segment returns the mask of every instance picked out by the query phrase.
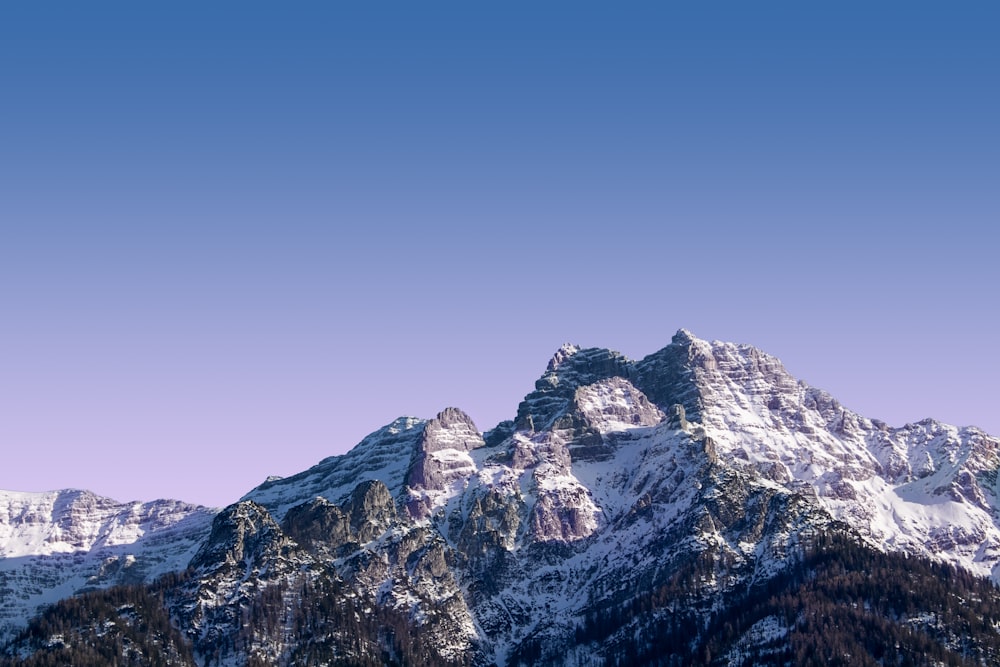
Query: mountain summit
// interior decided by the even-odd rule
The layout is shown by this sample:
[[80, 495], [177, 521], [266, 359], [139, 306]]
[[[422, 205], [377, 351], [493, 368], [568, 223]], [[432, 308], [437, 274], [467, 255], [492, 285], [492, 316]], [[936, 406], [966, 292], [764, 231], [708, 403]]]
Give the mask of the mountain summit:
[[[483, 434], [462, 410], [449, 407], [430, 420], [403, 417], [369, 435], [353, 449], [288, 478], [271, 478], [219, 513], [179, 504], [126, 510], [105, 499], [61, 502], [43, 495], [0, 496], [0, 603], [11, 655], [27, 664], [70, 650], [69, 634], [98, 648], [111, 642], [140, 661], [161, 654], [166, 664], [231, 665], [258, 664], [795, 664], [802, 656], [849, 651], [863, 664], [889, 664], [883, 641], [892, 637], [892, 656], [987, 664], [1000, 658], [1000, 600], [990, 582], [1000, 580], [1000, 529], [997, 481], [1000, 441], [974, 428], [958, 428], [930, 420], [895, 428], [850, 411], [825, 392], [792, 378], [777, 359], [751, 346], [701, 340], [682, 328], [668, 346], [638, 361], [603, 348], [560, 347], [510, 419]], [[90, 596], [92, 607], [116, 594], [101, 622], [74, 618], [69, 602], [48, 609], [64, 621], [23, 622], [43, 604], [71, 594]], [[813, 632], [825, 618], [841, 631]], [[950, 576], [951, 591], [933, 587]]]

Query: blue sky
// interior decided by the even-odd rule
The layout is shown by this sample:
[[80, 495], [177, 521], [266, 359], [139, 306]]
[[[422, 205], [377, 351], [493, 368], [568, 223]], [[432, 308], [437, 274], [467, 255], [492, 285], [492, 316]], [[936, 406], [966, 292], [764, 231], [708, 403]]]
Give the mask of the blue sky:
[[995, 225], [1000, 207], [999, 9], [992, 3], [332, 3], [47, 3], [5, 4], [0, 14], [0, 300], [3, 330], [0, 351], [0, 488], [29, 490], [82, 486], [123, 500], [171, 496], [218, 506], [232, 501], [269, 474], [291, 474], [349, 446], [401, 413], [428, 417], [449, 404], [464, 408], [483, 430], [511, 415], [562, 342], [616, 348], [636, 358], [657, 350], [682, 326], [705, 338], [752, 343], [781, 358], [793, 373], [866, 415], [899, 424], [929, 416], [1000, 432], [993, 380], [998, 377]]

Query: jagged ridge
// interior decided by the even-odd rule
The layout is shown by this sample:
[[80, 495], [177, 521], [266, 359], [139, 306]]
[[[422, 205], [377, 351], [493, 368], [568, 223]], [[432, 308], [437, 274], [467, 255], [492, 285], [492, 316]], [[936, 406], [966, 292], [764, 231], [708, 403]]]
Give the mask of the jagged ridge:
[[[977, 575], [996, 575], [1000, 554], [1000, 534], [995, 517], [999, 441], [973, 428], [959, 429], [929, 420], [897, 429], [850, 412], [827, 394], [792, 378], [776, 359], [750, 346], [704, 341], [681, 329], [666, 348], [636, 362], [610, 350], [563, 345], [510, 421], [482, 435], [465, 413], [451, 407], [429, 421], [404, 417], [366, 438], [347, 455], [330, 458], [291, 478], [269, 480], [219, 515], [191, 564], [190, 578], [170, 589], [167, 599], [202, 663], [244, 664], [251, 660], [290, 665], [297, 648], [288, 628], [298, 628], [307, 590], [326, 590], [418, 628], [427, 645], [402, 647], [384, 636], [350, 650], [356, 658], [390, 645], [411, 664], [468, 661], [484, 664], [607, 662], [625, 645], [660, 628], [665, 612], [682, 602], [688, 614], [705, 617], [736, 592], [771, 581], [793, 566], [820, 536], [832, 532], [877, 548], [951, 563]], [[247, 635], [240, 609], [286, 610]]]

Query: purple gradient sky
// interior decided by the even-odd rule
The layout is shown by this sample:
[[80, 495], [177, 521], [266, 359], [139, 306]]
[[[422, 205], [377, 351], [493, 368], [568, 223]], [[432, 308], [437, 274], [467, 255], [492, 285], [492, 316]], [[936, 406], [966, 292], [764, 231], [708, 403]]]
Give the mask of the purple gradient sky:
[[781, 358], [793, 374], [834, 394], [850, 408], [896, 425], [930, 416], [1000, 434], [996, 226], [1000, 219], [1000, 48], [998, 3], [632, 3], [628, 4], [306, 3], [290, 8], [251, 3], [70, 3], [6, 3], [0, 14], [0, 488], [26, 491], [81, 486], [122, 500], [173, 497], [213, 505], [229, 504], [270, 474], [289, 475], [347, 448], [402, 413], [430, 417], [448, 404], [463, 407], [483, 430], [510, 416], [561, 342], [610, 347], [637, 358], [661, 348], [681, 326], [703, 338], [752, 343]]

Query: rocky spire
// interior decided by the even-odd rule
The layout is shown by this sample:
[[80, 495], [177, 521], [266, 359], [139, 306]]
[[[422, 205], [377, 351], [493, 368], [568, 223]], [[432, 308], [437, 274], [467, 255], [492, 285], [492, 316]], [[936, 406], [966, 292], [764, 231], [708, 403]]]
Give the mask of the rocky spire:
[[407, 507], [412, 517], [420, 519], [426, 518], [439, 503], [446, 500], [452, 484], [458, 480], [467, 478], [477, 470], [468, 452], [485, 445], [483, 438], [470, 417], [458, 408], [448, 407], [427, 423], [406, 478], [408, 493]]

